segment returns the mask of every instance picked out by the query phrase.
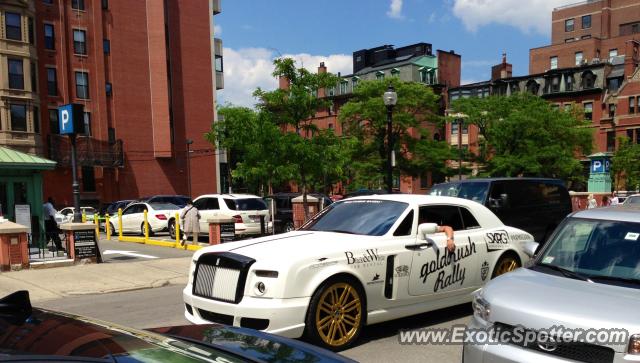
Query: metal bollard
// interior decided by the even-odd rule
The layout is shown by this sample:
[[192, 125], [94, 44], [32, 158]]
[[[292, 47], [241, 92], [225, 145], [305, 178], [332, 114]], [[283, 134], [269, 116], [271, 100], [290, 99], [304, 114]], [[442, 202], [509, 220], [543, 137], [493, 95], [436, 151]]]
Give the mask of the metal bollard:
[[95, 234], [98, 239], [99, 239], [100, 234], [99, 231], [99, 224], [98, 217], [97, 219], [94, 215]]
[[109, 214], [107, 213], [105, 216], [105, 225], [106, 237], [109, 241], [111, 239], [111, 235], [112, 231], [111, 230]]
[[82, 210], [82, 223], [88, 222], [87, 221], [86, 214], [84, 210]]
[[120, 207], [118, 210], [118, 233], [119, 235], [118, 240], [121, 241], [123, 240], [122, 225], [122, 210]]
[[144, 236], [145, 240], [148, 240], [149, 236], [149, 232], [148, 217], [148, 212], [145, 208], [144, 213]]
[[180, 245], [180, 230], [179, 213], [176, 213], [175, 215], [175, 219], [174, 223], [175, 233], [176, 245]]

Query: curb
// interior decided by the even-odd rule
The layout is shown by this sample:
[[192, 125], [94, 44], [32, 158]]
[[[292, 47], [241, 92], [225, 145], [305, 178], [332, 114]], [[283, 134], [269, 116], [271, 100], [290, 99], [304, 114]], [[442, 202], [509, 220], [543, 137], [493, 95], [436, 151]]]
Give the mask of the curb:
[[[165, 287], [173, 284], [169, 280], [163, 279], [164, 280], [159, 280], [149, 284], [127, 287], [102, 290], [88, 291], [71, 291], [61, 292], [66, 296], [77, 296], [94, 295], [108, 293], [113, 293], [134, 291], [141, 290], [156, 288]], [[175, 282], [174, 285], [178, 285]]]

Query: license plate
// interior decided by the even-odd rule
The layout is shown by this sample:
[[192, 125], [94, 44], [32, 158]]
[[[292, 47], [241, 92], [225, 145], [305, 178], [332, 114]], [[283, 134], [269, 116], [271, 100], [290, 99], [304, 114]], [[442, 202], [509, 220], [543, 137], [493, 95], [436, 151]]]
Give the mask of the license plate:
[[251, 221], [255, 223], [259, 223], [260, 221], [260, 216], [258, 215], [250, 215], [249, 217]]

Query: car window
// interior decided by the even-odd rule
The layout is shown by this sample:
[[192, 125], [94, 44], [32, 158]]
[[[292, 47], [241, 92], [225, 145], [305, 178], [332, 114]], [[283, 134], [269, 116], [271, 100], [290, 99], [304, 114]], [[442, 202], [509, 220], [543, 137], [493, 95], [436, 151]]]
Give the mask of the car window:
[[218, 198], [203, 198], [194, 202], [194, 206], [199, 210], [220, 210]]
[[241, 199], [235, 199], [235, 210], [239, 210], [243, 211], [250, 210], [266, 210], [267, 206], [263, 199], [257, 198], [245, 198]]
[[465, 230], [480, 228], [481, 226], [473, 215], [468, 209], [461, 207], [459, 209], [462, 218], [463, 224]]
[[402, 222], [395, 231], [393, 235], [396, 236], [407, 236], [411, 235], [414, 219], [414, 211], [412, 210], [404, 219]]
[[150, 207], [155, 210], [176, 210], [180, 209], [177, 205], [170, 203], [157, 203], [153, 202], [155, 203], [149, 203]]
[[563, 186], [556, 184], [539, 183], [538, 186], [540, 190], [542, 198], [544, 203], [548, 205], [557, 205], [571, 202], [566, 200], [567, 196], [567, 193], [565, 193], [565, 189]]
[[127, 215], [137, 213], [138, 206], [137, 204], [135, 205], [131, 205], [126, 208], [125, 209], [122, 214], [125, 215]]
[[236, 205], [234, 201], [235, 200], [224, 198], [223, 199], [223, 200], [228, 208], [228, 209], [232, 210], [236, 210]]
[[457, 197], [475, 201], [479, 203], [483, 204], [486, 198], [489, 187], [489, 182], [465, 182], [463, 183], [450, 183], [437, 185], [432, 188], [431, 195], [446, 196]]
[[464, 229], [464, 225], [459, 211], [457, 206], [439, 205], [434, 206], [420, 206], [419, 211], [419, 224], [428, 223], [435, 223], [440, 226], [444, 226], [446, 225], [452, 227], [454, 231]]
[[640, 204], [640, 197], [636, 196], [631, 196], [630, 198], [629, 196], [625, 202], [625, 204]]

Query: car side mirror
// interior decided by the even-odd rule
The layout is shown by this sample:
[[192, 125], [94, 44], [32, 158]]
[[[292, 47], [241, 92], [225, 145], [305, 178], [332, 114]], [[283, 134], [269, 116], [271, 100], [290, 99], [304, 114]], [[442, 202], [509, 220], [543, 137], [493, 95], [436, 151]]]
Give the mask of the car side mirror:
[[422, 238], [426, 239], [426, 235], [433, 234], [437, 233], [438, 229], [438, 225], [435, 223], [423, 223], [418, 226], [418, 235]]
[[538, 249], [539, 245], [539, 243], [531, 241], [529, 241], [524, 243], [523, 248], [523, 252], [528, 256], [531, 258], [534, 257]]

